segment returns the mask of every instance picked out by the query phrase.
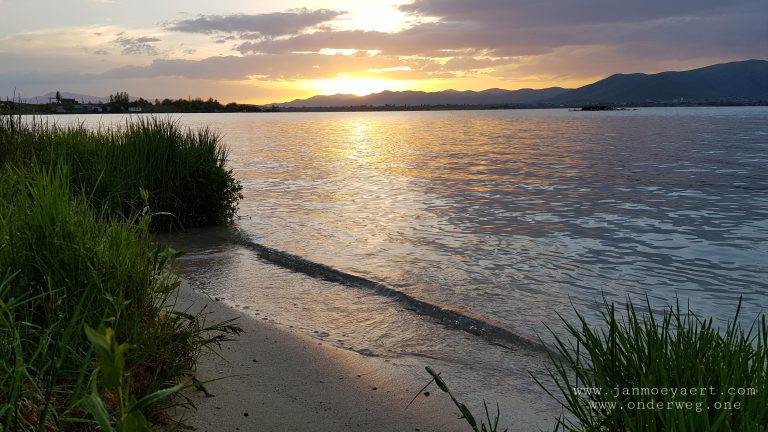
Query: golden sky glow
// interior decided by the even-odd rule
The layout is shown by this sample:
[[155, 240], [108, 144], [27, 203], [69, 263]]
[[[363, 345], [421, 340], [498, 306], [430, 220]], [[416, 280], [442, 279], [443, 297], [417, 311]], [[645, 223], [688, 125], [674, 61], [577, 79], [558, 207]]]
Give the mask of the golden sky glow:
[[335, 78], [326, 80], [313, 80], [308, 83], [310, 87], [315, 89], [311, 94], [322, 94], [326, 95], [333, 94], [352, 94], [361, 96], [386, 90], [400, 90], [406, 88], [404, 83], [399, 81], [373, 78], [359, 78], [341, 75]]
[[409, 17], [395, 8], [396, 3], [388, 3], [372, 1], [359, 1], [340, 5], [339, 8], [349, 11], [335, 23], [336, 27], [343, 30], [362, 30], [388, 32], [392, 32], [404, 29], [408, 26]]
[[545, 2], [484, 0], [293, 0], [274, 2], [239, 0], [165, 0], [73, 0], [66, 2], [0, 0], [0, 15], [6, 19], [0, 30], [0, 98], [20, 93], [30, 97], [57, 90], [99, 96], [121, 91], [146, 98], [213, 97], [225, 102], [272, 103], [324, 94], [344, 93], [361, 95], [384, 90], [482, 90], [495, 87], [509, 89], [581, 86], [615, 73], [689, 69], [719, 62], [768, 57], [764, 20], [768, 13], [768, 2], [752, 0], [686, 0], [607, 3], [601, 0], [549, 0]]

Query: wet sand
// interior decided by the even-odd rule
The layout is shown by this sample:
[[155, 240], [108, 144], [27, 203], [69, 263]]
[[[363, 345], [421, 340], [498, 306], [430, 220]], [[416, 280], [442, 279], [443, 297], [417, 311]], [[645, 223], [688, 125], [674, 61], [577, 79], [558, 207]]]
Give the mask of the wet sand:
[[204, 308], [208, 323], [220, 322], [235, 317], [245, 333], [224, 344], [221, 351], [204, 354], [197, 365], [197, 378], [203, 381], [221, 379], [204, 385], [212, 397], [206, 397], [203, 392], [190, 390], [186, 393], [198, 409], [178, 413], [176, 417], [200, 431], [437, 431], [445, 432], [469, 430], [447, 396], [432, 386], [428, 389], [430, 397], [422, 395], [406, 410], [407, 404], [429, 379], [413, 382], [385, 360], [340, 349], [247, 315], [192, 289], [186, 282], [178, 292], [176, 309], [197, 312]]

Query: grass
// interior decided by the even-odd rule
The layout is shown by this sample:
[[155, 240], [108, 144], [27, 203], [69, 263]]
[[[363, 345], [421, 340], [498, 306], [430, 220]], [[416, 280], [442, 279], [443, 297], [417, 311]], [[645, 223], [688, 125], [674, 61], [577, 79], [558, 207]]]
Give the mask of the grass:
[[229, 322], [207, 326], [202, 316], [174, 311], [172, 294], [181, 282], [171, 265], [178, 252], [152, 242], [150, 230], [158, 227], [157, 215], [148, 208], [174, 213], [173, 220], [190, 226], [226, 222], [234, 213], [240, 186], [223, 167], [226, 154], [217, 137], [208, 130], [184, 131], [174, 122], [153, 119], [130, 122], [120, 128], [90, 131], [81, 126], [64, 128], [22, 121], [18, 118], [0, 117], [0, 326], [0, 431], [61, 431], [116, 430], [128, 432], [149, 430], [149, 420], [160, 421], [163, 405], [191, 379], [195, 362], [202, 349], [210, 348], [240, 329]]
[[227, 154], [219, 135], [207, 128], [194, 130], [183, 128], [177, 121], [152, 117], [139, 117], [128, 120], [122, 125], [90, 129], [82, 124], [64, 127], [18, 116], [0, 116], [0, 165], [11, 165], [51, 166], [61, 162], [69, 167], [72, 188], [77, 193], [87, 194], [92, 205], [120, 218], [127, 218], [143, 209], [145, 198], [140, 190], [148, 191], [149, 205], [158, 216], [152, 222], [152, 229], [163, 229], [223, 224], [229, 222], [235, 214], [241, 190], [240, 184], [225, 166]]
[[[681, 310], [679, 303], [660, 314], [654, 314], [648, 300], [645, 306], [646, 313], [639, 312], [632, 302], [628, 301], [623, 316], [617, 313], [615, 306], [606, 302], [602, 314], [602, 322], [593, 324], [577, 311], [575, 324], [561, 317], [568, 336], [562, 337], [550, 329], [555, 339], [555, 350], [550, 353], [551, 367], [548, 371], [556, 390], [543, 382], [540, 377], [532, 376], [542, 389], [561, 404], [564, 414], [556, 419], [555, 431], [587, 431], [594, 432], [639, 431], [699, 432], [703, 431], [746, 432], [768, 432], [768, 325], [764, 314], [746, 330], [739, 323], [740, 302], [733, 319], [723, 328], [716, 327], [711, 319], [702, 319], [689, 308]], [[485, 403], [485, 419], [480, 422], [464, 403], [458, 401], [439, 374], [427, 367], [432, 379], [414, 399], [433, 382], [450, 397], [470, 428], [476, 432], [497, 431], [499, 412], [492, 418]]]
[[563, 322], [569, 334], [569, 339], [555, 337], [558, 357], [551, 356], [554, 366], [549, 373], [560, 393], [553, 395], [568, 413], [558, 419], [556, 430], [585, 431], [768, 431], [768, 327], [764, 316], [746, 330], [739, 323], [739, 313], [722, 329], [715, 326], [712, 319], [702, 319], [689, 309], [683, 311], [678, 304], [665, 310], [662, 314], [654, 314], [647, 303], [647, 313], [638, 313], [634, 305], [629, 301], [622, 317], [613, 305], [606, 304], [602, 315], [604, 327], [596, 331], [580, 313], [576, 323]]

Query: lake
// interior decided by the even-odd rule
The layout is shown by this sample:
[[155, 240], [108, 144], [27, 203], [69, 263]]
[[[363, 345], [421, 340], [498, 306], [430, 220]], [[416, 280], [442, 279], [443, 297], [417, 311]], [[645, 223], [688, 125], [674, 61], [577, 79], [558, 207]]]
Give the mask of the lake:
[[[245, 187], [236, 229], [192, 231], [180, 242], [191, 250], [183, 265], [197, 287], [254, 314], [341, 347], [388, 359], [428, 381], [420, 367], [430, 363], [476, 405], [482, 397], [508, 408], [507, 419], [518, 425], [545, 425], [558, 410], [530, 378], [545, 376], [546, 356], [513, 343], [495, 343], [449, 327], [375, 292], [309, 278], [263, 262], [251, 251], [229, 240], [235, 231], [240, 240], [269, 246], [375, 281], [427, 303], [455, 309], [483, 321], [498, 322], [519, 336], [548, 344], [553, 339], [545, 326], [562, 332], [558, 313], [571, 320], [574, 307], [595, 323], [604, 299], [622, 305], [628, 300], [659, 309], [679, 301], [722, 324], [733, 316], [742, 298], [742, 318], [748, 325], [768, 303], [768, 107], [734, 108], [646, 108], [630, 111], [581, 112], [541, 110], [343, 113], [185, 114], [178, 121], [193, 126], [207, 125], [222, 132], [230, 151], [231, 166]], [[80, 121], [109, 123], [118, 116], [85, 116]], [[72, 117], [52, 117], [57, 121], [71, 121]]]

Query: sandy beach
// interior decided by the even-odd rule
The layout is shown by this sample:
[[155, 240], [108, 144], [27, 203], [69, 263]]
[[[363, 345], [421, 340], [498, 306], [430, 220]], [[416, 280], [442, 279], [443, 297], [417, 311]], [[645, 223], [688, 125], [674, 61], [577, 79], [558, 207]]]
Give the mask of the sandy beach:
[[247, 315], [192, 289], [186, 282], [178, 291], [176, 308], [193, 312], [204, 310], [209, 324], [237, 317], [237, 323], [246, 331], [235, 340], [225, 343], [221, 352], [204, 354], [198, 363], [197, 376], [201, 381], [216, 380], [205, 385], [211, 397], [198, 390], [186, 392], [198, 409], [180, 412], [176, 415], [198, 431], [466, 431], [468, 427], [448, 398], [433, 385], [428, 390], [430, 396], [421, 395], [406, 409], [408, 403], [427, 381], [411, 382], [385, 360], [340, 349]]

